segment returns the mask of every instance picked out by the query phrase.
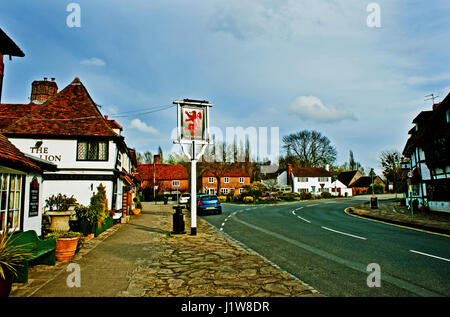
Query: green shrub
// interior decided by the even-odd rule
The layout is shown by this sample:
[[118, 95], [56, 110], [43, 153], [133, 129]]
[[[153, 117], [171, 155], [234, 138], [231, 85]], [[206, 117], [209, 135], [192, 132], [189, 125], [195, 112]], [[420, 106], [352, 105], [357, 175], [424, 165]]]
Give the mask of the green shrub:
[[254, 198], [251, 196], [245, 196], [244, 198], [243, 196], [243, 201], [246, 203], [250, 203], [254, 202]]
[[301, 192], [300, 195], [300, 199], [303, 200], [308, 200], [312, 198], [312, 194], [309, 192]]
[[49, 197], [49, 198], [45, 200], [46, 204], [46, 208], [50, 211], [66, 211], [72, 206], [77, 203], [76, 202], [76, 198], [72, 197], [74, 196], [68, 197], [60, 193], [57, 195], [53, 195]]
[[328, 192], [322, 192], [321, 197], [322, 198], [331, 198], [332, 196], [332, 194]]

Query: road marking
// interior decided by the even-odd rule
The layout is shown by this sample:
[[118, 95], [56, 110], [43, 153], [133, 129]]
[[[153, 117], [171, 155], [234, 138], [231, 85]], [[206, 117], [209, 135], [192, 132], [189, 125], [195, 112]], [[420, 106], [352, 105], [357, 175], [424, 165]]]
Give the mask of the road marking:
[[362, 237], [346, 233], [342, 232], [332, 229], [322, 226], [321, 227], [321, 228], [337, 233], [345, 235], [356, 238], [364, 240], [367, 240], [367, 238]]
[[310, 223], [312, 222], [308, 220], [301, 217], [302, 216], [296, 216], [299, 218], [304, 221], [308, 223]]
[[408, 250], [411, 252], [419, 254], [426, 256], [435, 258], [446, 261], [450, 262], [450, 259], [448, 259], [441, 257], [425, 253], [413, 250]]
[[[364, 274], [367, 274], [367, 264], [356, 262], [352, 260], [345, 259], [317, 248], [274, 232], [243, 221], [236, 217], [234, 220], [253, 229], [289, 243], [321, 257], [335, 262], [355, 270]], [[392, 276], [387, 273], [383, 273], [383, 280], [420, 296], [431, 297], [442, 296], [442, 295], [411, 283], [405, 280]]]
[[314, 204], [310, 205], [305, 206], [307, 207], [317, 206], [319, 204]]
[[300, 210], [304, 208], [302, 207], [300, 207], [294, 210]]

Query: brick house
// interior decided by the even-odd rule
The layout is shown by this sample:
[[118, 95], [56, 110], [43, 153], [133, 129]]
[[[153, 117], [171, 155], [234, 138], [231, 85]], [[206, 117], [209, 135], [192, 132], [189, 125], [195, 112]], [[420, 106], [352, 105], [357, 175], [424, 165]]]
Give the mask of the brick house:
[[[359, 170], [350, 171], [342, 172], [338, 175], [337, 179], [343, 184], [348, 187], [352, 189], [352, 194], [354, 195], [365, 194], [369, 192], [372, 182], [372, 178], [369, 176], [364, 176]], [[382, 185], [385, 191], [386, 183], [378, 176], [375, 176], [373, 180], [374, 184]]]
[[[153, 193], [155, 196], [166, 195], [172, 195], [178, 193], [185, 193], [189, 192], [189, 178], [187, 170], [182, 164], [161, 164], [159, 155], [154, 155], [154, 164], [138, 164], [138, 177], [141, 183], [139, 191], [143, 193], [146, 200], [153, 200]], [[153, 190], [156, 184], [157, 189]]]
[[205, 193], [222, 195], [226, 195], [234, 191], [234, 196], [240, 195], [243, 191], [243, 187], [250, 185], [250, 176], [247, 172], [236, 166], [232, 166], [221, 169], [214, 168], [208, 169], [201, 175], [201, 192]]

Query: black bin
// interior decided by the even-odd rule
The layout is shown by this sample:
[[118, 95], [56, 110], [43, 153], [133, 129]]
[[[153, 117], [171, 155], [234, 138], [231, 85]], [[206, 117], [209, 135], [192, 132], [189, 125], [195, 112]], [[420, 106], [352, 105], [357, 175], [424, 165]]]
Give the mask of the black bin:
[[186, 234], [185, 227], [185, 216], [182, 212], [182, 210], [183, 206], [179, 205], [177, 205], [172, 208], [176, 210], [176, 211], [173, 215], [173, 229], [172, 234]]
[[378, 201], [376, 196], [372, 196], [370, 201], [371, 209], [377, 209], [378, 207]]

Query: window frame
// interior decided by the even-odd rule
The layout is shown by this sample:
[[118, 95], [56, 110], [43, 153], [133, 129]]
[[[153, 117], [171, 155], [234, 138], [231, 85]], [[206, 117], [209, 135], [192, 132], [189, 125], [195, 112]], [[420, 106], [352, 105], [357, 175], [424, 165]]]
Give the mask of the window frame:
[[[239, 177], [239, 183], [244, 183], [245, 181], [245, 177]], [[241, 180], [242, 180], [242, 181], [241, 182]]]
[[[109, 141], [107, 140], [93, 140], [79, 139], [81, 140], [77, 140], [76, 155], [76, 161], [79, 162], [105, 162], [109, 161]], [[96, 144], [97, 152], [97, 159], [89, 159], [89, 145], [94, 143]], [[86, 159], [80, 159], [79, 156], [79, 149], [80, 143], [86, 143], [87, 145], [86, 155]], [[105, 159], [99, 159], [99, 152], [100, 154], [99, 148], [99, 144], [104, 142], [106, 146], [106, 150]]]
[[229, 177], [224, 177], [224, 183], [229, 183]]

